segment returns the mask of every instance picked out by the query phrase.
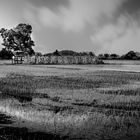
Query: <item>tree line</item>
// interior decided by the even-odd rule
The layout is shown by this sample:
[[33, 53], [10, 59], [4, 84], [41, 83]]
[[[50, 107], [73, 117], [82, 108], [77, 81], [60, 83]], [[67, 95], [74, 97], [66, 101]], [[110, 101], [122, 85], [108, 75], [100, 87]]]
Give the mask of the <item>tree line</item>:
[[84, 56], [86, 55], [95, 56], [99, 59], [104, 60], [140, 60], [140, 52], [138, 52], [130, 51], [123, 55], [119, 55], [114, 53], [110, 54], [108, 53], [96, 55], [95, 54], [94, 52], [75, 52], [71, 50], [65, 50], [59, 51], [57, 50], [55, 51], [51, 53], [49, 53], [43, 54], [39, 52], [35, 53], [39, 56], [56, 56], [54, 55], [59, 56]]
[[[119, 55], [114, 53], [112, 54], [104, 53], [106, 54], [100, 54], [96, 57], [99, 59], [104, 60], [140, 60], [140, 54], [139, 52], [129, 51], [129, 52], [123, 55]], [[82, 56], [87, 55], [94, 56], [96, 55], [92, 52], [76, 52], [68, 50], [64, 50], [60, 51], [57, 50], [52, 53], [49, 53], [43, 54], [40, 52], [34, 52], [34, 54], [36, 54], [38, 56]], [[2, 50], [0, 50], [0, 59], [11, 59], [13, 55], [13, 52], [9, 50], [5, 49], [7, 48], [2, 48]]]
[[103, 54], [99, 54], [98, 57], [99, 59], [106, 60], [140, 60], [140, 53], [138, 52], [130, 51], [125, 54], [123, 55], [114, 54], [116, 53], [110, 54], [107, 53]]
[[56, 50], [54, 52], [50, 53], [42, 54], [45, 56], [87, 56], [85, 55], [95, 56], [94, 52], [77, 52], [70, 50], [64, 50], [60, 51]]

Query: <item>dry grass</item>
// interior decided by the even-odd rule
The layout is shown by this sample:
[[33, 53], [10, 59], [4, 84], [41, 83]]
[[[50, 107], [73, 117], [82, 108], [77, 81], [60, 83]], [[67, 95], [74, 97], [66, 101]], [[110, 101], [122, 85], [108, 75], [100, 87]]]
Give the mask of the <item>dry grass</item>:
[[[24, 97], [31, 97], [32, 101], [25, 103], [21, 103], [17, 102], [17, 104], [8, 102], [7, 106], [12, 109], [6, 111], [13, 112], [19, 111], [21, 116], [19, 117], [28, 117], [25, 119], [31, 119], [35, 121], [44, 122], [48, 117], [48, 122], [56, 123], [55, 128], [56, 126], [55, 132], [59, 133], [60, 127], [65, 134], [71, 137], [77, 137], [88, 138], [90, 139], [94, 137], [94, 139], [118, 139], [133, 138], [138, 139], [140, 136], [139, 130], [140, 122], [140, 83], [139, 85], [140, 77], [140, 73], [126, 72], [104, 71], [98, 71], [94, 72], [88, 72], [82, 73], [77, 76], [44, 76], [24, 75], [13, 73], [5, 77], [0, 79], [0, 90], [3, 96], [7, 95], [11, 97], [19, 98]], [[75, 118], [77, 121], [75, 122]]]

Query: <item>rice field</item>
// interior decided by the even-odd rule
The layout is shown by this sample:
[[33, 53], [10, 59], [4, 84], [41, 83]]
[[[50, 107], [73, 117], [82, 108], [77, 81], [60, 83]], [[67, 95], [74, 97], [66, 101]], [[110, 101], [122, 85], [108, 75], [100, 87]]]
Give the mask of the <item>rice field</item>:
[[[140, 72], [110, 70], [92, 70], [91, 67], [83, 66], [61, 66], [23, 65], [0, 65], [0, 71], [1, 75], [0, 82], [0, 111], [7, 119], [8, 123], [9, 133], [1, 133], [5, 130], [7, 130], [7, 123], [3, 124], [0, 116], [0, 128], [1, 132], [0, 137], [9, 139], [13, 137], [17, 131], [20, 132], [20, 130], [25, 129], [25, 133], [18, 136], [14, 139], [46, 139], [46, 137], [53, 139], [64, 139], [68, 140], [75, 139], [100, 140], [139, 140], [140, 138]], [[6, 69], [10, 68], [9, 71]]]

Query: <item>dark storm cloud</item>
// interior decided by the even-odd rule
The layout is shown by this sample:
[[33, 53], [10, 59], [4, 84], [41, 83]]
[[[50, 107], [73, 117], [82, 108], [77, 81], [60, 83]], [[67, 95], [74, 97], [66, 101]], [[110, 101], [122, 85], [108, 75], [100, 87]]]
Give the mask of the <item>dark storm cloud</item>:
[[127, 0], [122, 6], [122, 11], [125, 12], [126, 12], [131, 15], [136, 14], [139, 10], [140, 12], [140, 0]]
[[139, 51], [140, 37], [140, 0], [0, 0], [0, 19], [1, 17], [0, 27], [10, 28], [15, 26], [19, 23], [26, 22], [32, 25], [34, 30], [33, 34], [36, 44], [35, 50], [46, 52], [53, 51], [58, 48], [59, 49], [68, 49], [70, 48], [77, 51], [79, 49], [82, 51], [90, 50], [94, 50], [100, 52], [108, 52], [105, 50], [121, 53], [123, 53], [127, 50], [131, 50], [135, 48], [135, 50]]
[[138, 51], [140, 50], [139, 46], [140, 42], [140, 4], [140, 0], [125, 0], [114, 15], [111, 20], [108, 20], [107, 24], [102, 24], [103, 28], [94, 34], [91, 38], [93, 42], [93, 43], [97, 42], [102, 45], [101, 52], [111, 52], [109, 53], [115, 52], [119, 54], [121, 54], [126, 53], [126, 52], [131, 50]]

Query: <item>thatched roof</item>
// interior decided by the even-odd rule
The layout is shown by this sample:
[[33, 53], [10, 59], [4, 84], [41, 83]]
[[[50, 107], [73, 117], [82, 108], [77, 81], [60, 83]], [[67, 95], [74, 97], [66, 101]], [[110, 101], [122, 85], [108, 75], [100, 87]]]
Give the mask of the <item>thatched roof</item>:
[[25, 52], [21, 51], [17, 50], [19, 51], [15, 51], [13, 52], [14, 56], [22, 57], [25, 56]]

